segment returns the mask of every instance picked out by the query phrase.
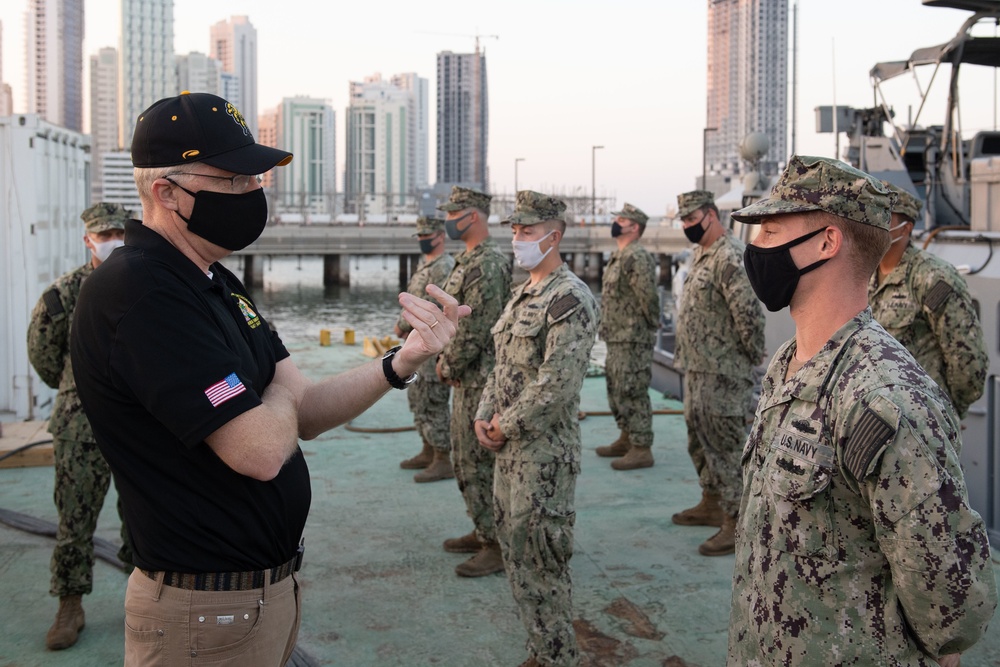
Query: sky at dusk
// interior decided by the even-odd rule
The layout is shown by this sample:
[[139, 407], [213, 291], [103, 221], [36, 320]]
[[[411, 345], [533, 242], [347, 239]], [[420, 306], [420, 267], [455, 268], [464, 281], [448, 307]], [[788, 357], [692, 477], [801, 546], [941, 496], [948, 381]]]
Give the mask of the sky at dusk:
[[[349, 82], [379, 72], [384, 76], [413, 71], [429, 80], [431, 123], [430, 175], [434, 174], [434, 118], [436, 54], [440, 51], [472, 52], [476, 33], [486, 53], [489, 84], [490, 185], [495, 194], [513, 191], [515, 158], [525, 158], [518, 166], [518, 186], [545, 192], [590, 195], [593, 145], [605, 146], [596, 152], [597, 194], [633, 203], [652, 215], [661, 215], [674, 206], [677, 193], [692, 189], [702, 166], [702, 129], [705, 125], [706, 4], [705, 0], [518, 0], [488, 2], [386, 0], [376, 3], [174, 0], [175, 52], [209, 51], [209, 26], [234, 14], [247, 15], [258, 32], [259, 111], [275, 108], [283, 97], [301, 95], [329, 100], [336, 112], [338, 188], [342, 187], [344, 141], [343, 126]], [[834, 156], [834, 136], [815, 134], [814, 107], [834, 103], [863, 107], [874, 103], [868, 72], [877, 61], [906, 59], [914, 49], [948, 41], [971, 13], [923, 6], [919, 0], [798, 0], [797, 153]], [[13, 87], [15, 111], [25, 110], [23, 20], [28, 0], [6, 0], [0, 9], [3, 32], [3, 79]], [[964, 135], [995, 127], [996, 88], [993, 70], [966, 68]], [[119, 1], [86, 0], [85, 62], [103, 46], [118, 46]], [[902, 77], [886, 89], [899, 118], [916, 113], [919, 101], [913, 77]], [[947, 72], [940, 72], [921, 122], [941, 123]], [[996, 28], [989, 25], [978, 32], [993, 35]], [[919, 82], [926, 87], [929, 70]]]

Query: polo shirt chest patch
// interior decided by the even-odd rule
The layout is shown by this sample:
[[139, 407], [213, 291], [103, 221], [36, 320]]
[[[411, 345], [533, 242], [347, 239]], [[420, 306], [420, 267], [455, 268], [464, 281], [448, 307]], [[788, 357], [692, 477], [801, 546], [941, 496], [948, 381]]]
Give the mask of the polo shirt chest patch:
[[232, 295], [236, 300], [238, 306], [248, 325], [251, 329], [255, 329], [260, 326], [261, 320], [259, 316], [255, 311], [246, 297], [236, 293], [232, 293]]

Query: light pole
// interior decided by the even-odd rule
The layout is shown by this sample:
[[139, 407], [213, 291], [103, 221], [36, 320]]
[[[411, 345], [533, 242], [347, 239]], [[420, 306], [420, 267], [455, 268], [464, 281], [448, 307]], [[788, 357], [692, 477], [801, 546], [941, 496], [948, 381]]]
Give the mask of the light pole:
[[525, 160], [525, 158], [515, 158], [515, 177], [514, 181], [515, 189], [514, 196], [515, 194], [515, 200], [518, 190], [518, 163]]
[[719, 129], [715, 127], [707, 127], [703, 129], [703, 159], [702, 182], [702, 189], [707, 191], [706, 177], [707, 179], [707, 134], [710, 132], [715, 132]]
[[593, 222], [596, 223], [596, 150], [605, 148], [602, 146], [596, 146], [592, 146], [592, 214]]

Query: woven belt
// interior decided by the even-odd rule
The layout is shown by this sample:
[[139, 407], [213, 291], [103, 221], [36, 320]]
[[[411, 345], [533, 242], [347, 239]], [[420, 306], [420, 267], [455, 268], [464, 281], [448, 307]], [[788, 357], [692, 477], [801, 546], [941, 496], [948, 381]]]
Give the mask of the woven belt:
[[[304, 548], [300, 545], [294, 558], [285, 563], [268, 570], [239, 572], [213, 573], [191, 573], [163, 572], [163, 585], [182, 589], [211, 592], [244, 591], [264, 588], [265, 577], [269, 577], [270, 584], [278, 583], [300, 569], [303, 561]], [[149, 579], [156, 580], [159, 572], [153, 571], [141, 570]]]

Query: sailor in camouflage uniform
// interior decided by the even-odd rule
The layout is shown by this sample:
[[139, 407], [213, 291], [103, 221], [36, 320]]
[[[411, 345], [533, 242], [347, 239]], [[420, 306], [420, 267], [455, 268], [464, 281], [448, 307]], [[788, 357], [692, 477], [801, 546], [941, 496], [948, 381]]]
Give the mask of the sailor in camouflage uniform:
[[965, 281], [951, 263], [911, 244], [910, 239], [915, 220], [919, 218], [923, 203], [910, 193], [887, 183], [883, 183], [897, 194], [891, 221], [892, 244], [869, 282], [868, 292], [874, 319], [905, 346], [918, 362], [949, 396], [960, 418], [966, 416], [969, 406], [983, 395], [989, 362], [981, 325]]
[[[99, 203], [85, 210], [81, 216], [85, 224], [84, 242], [91, 255], [89, 262], [57, 279], [43, 294], [33, 310], [28, 331], [28, 352], [30, 361], [41, 379], [49, 386], [58, 389], [47, 428], [53, 437], [55, 477], [54, 499], [59, 517], [55, 546], [51, 560], [50, 594], [60, 599], [60, 606], [54, 623], [47, 633], [46, 646], [54, 651], [74, 645], [85, 622], [81, 596], [92, 592], [94, 555], [93, 536], [110, 480], [110, 471], [96, 444], [89, 422], [79, 401], [69, 355], [70, 325], [82, 283], [113, 249], [123, 244], [124, 223], [130, 215], [121, 205]], [[127, 566], [131, 566], [131, 552], [123, 523], [121, 531], [123, 543], [118, 556]]]
[[455, 553], [475, 553], [472, 557], [456, 567], [456, 574], [467, 577], [479, 577], [503, 571], [503, 564], [495, 533], [492, 498], [494, 461], [493, 453], [479, 446], [473, 427], [473, 423], [483, 389], [495, 363], [493, 339], [490, 332], [510, 296], [511, 274], [509, 259], [500, 251], [487, 226], [491, 196], [469, 188], [454, 186], [448, 202], [438, 208], [446, 212], [445, 229], [450, 239], [464, 241], [467, 250], [456, 257], [456, 264], [444, 286], [445, 291], [472, 308], [472, 314], [460, 320], [456, 334], [440, 355], [437, 367], [439, 377], [453, 387], [451, 437], [454, 472], [469, 515], [475, 525], [472, 533], [444, 541], [444, 550]]
[[530, 191], [520, 191], [513, 214], [503, 222], [512, 224], [514, 258], [529, 274], [529, 280], [517, 287], [493, 331], [496, 348], [496, 365], [483, 393], [476, 420], [476, 434], [482, 446], [496, 452], [494, 497], [496, 525], [508, 577], [521, 619], [529, 633], [529, 658], [521, 667], [544, 665], [577, 665], [579, 655], [572, 624], [571, 575], [569, 563], [573, 550], [575, 480], [580, 470], [581, 439], [578, 418], [579, 397], [598, 327], [598, 309], [591, 291], [563, 262], [558, 249], [566, 227], [565, 202]]
[[732, 553], [735, 547], [735, 525], [742, 487], [739, 463], [740, 452], [745, 441], [753, 393], [753, 368], [764, 360], [764, 316], [759, 302], [752, 290], [743, 267], [743, 244], [721, 225], [712, 192], [692, 191], [678, 196], [678, 209], [687, 239], [696, 244], [690, 270], [684, 283], [677, 316], [675, 366], [684, 371], [684, 407], [688, 438], [688, 451], [699, 477], [703, 497], [696, 506], [674, 514], [672, 520], [675, 524], [719, 526], [720, 530], [699, 546], [699, 552], [708, 557]]
[[612, 226], [611, 234], [618, 246], [604, 270], [602, 282], [602, 315], [599, 335], [607, 344], [605, 371], [609, 404], [621, 434], [613, 444], [595, 449], [599, 456], [623, 457], [612, 462], [613, 469], [624, 470], [650, 467], [654, 464], [651, 449], [653, 438], [651, 402], [649, 396], [654, 338], [659, 319], [659, 299], [655, 282], [656, 268], [654, 257], [639, 243], [649, 217], [635, 206], [625, 203]]
[[[416, 456], [400, 463], [400, 467], [406, 469], [424, 469], [414, 475], [414, 482], [423, 483], [453, 478], [454, 474], [450, 456], [450, 387], [438, 378], [435, 369], [435, 358], [430, 358], [418, 371], [419, 378], [407, 388], [407, 396], [410, 409], [414, 416], [415, 426], [422, 440], [422, 451]], [[445, 252], [445, 240], [443, 220], [422, 216], [415, 223], [422, 256], [407, 286], [407, 292], [436, 303], [425, 291], [428, 284], [442, 286], [455, 265], [455, 258]], [[413, 330], [401, 313], [395, 326], [395, 334], [404, 338]]]
[[746, 264], [753, 288], [772, 312], [788, 306], [796, 327], [795, 337], [779, 349], [767, 370], [753, 428], [743, 453], [744, 484], [734, 576], [727, 664], [733, 667], [773, 665], [860, 665], [929, 666], [958, 663], [956, 654], [969, 648], [984, 634], [997, 602], [990, 548], [982, 519], [970, 508], [960, 460], [960, 423], [950, 401], [907, 351], [874, 320], [867, 304], [867, 283], [890, 242], [890, 208], [894, 195], [872, 177], [834, 159], [793, 156], [768, 198], [733, 214], [738, 221], [761, 224], [760, 232], [746, 251]]

